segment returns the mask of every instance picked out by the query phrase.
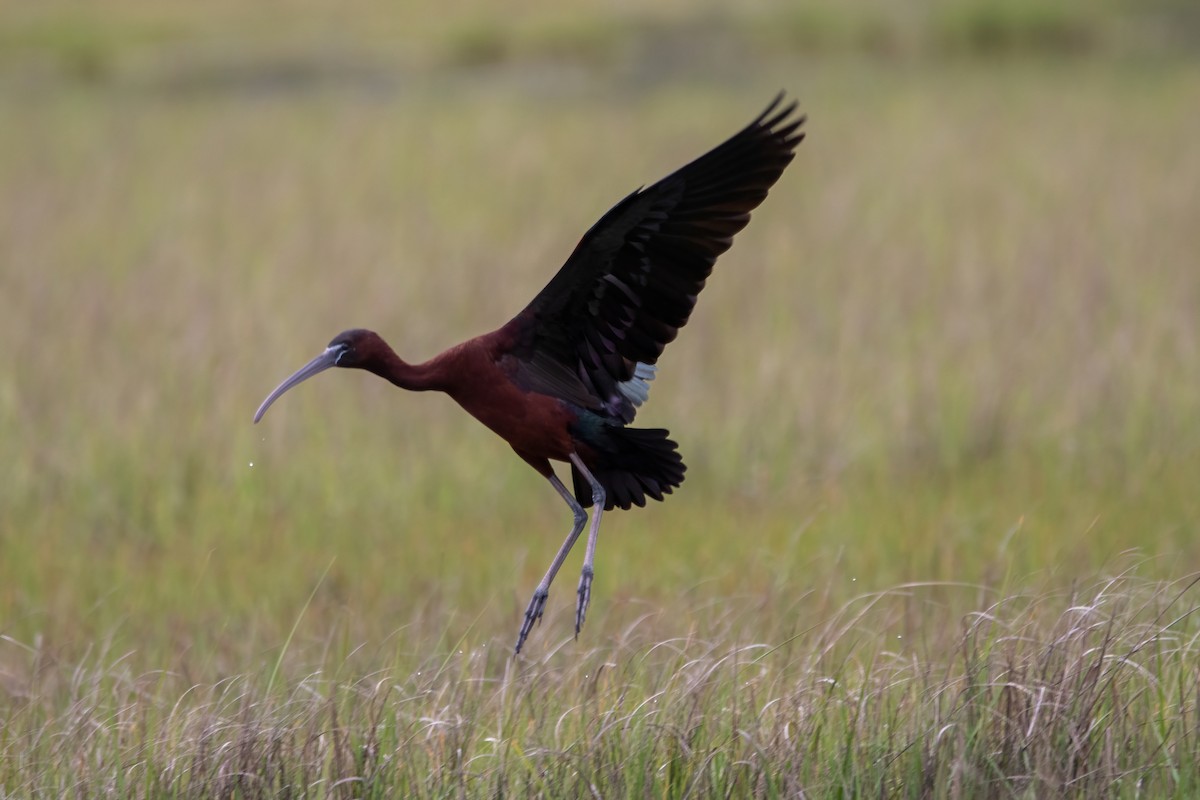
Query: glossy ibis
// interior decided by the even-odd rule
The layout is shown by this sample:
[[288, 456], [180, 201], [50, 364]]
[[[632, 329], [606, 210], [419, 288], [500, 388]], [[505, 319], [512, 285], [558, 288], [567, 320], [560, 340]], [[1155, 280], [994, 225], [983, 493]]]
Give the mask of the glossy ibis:
[[[584, 236], [559, 271], [524, 310], [499, 329], [464, 342], [419, 365], [404, 362], [378, 334], [361, 328], [340, 333], [323, 352], [273, 390], [255, 413], [255, 423], [286, 390], [331, 367], [365, 369], [406, 390], [446, 392], [469, 413], [509, 443], [516, 453], [549, 481], [574, 514], [574, 524], [529, 601], [514, 649], [519, 653], [534, 624], [541, 620], [550, 586], [587, 521], [586, 507], [594, 506], [577, 595], [575, 630], [578, 637], [589, 603], [601, 511], [645, 504], [647, 496], [660, 501], [684, 480], [685, 466], [667, 430], [626, 428], [647, 396], [658, 358], [686, 322], [718, 256], [726, 250], [791, 160], [804, 135], [794, 101], [785, 105], [782, 93], [753, 122], [722, 144], [653, 185], [633, 192], [608, 211]], [[550, 461], [570, 462], [573, 492], [556, 476]]]

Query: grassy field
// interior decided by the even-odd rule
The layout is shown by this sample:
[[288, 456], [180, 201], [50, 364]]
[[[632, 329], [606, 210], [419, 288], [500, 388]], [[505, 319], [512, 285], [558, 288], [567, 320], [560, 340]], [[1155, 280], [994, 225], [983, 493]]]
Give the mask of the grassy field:
[[[1200, 61], [1111, 39], [1112, 21], [1078, 11], [1006, 22], [1011, 48], [975, 42], [978, 20], [929, 3], [927, 25], [912, 27], [888, 3], [860, 3], [858, 16], [822, 29], [760, 3], [726, 36], [711, 18], [672, 4], [653, 20], [615, 9], [566, 25], [531, 0], [506, 28], [455, 5], [441, 22], [390, 38], [373, 3], [331, 50], [313, 44], [328, 10], [256, 43], [239, 4], [219, 3], [209, 18], [124, 0], [102, 26], [70, 3], [9, 12], [0, 35], [0, 631], [0, 797], [856, 797], [1196, 797], [1200, 789], [1200, 259]], [[524, 603], [571, 522], [560, 500], [494, 436], [442, 397], [403, 394], [365, 374], [326, 375], [287, 396], [257, 427], [249, 419], [265, 393], [345, 327], [373, 327], [413, 360], [503, 323], [538, 290], [607, 206], [736, 131], [782, 86], [801, 99], [811, 119], [798, 158], [713, 276], [688, 327], [668, 351], [639, 425], [670, 427], [690, 467], [685, 485], [663, 505], [605, 517], [590, 620], [573, 641], [574, 554], [521, 658], [510, 655]], [[666, 30], [671, 48], [645, 45]]]

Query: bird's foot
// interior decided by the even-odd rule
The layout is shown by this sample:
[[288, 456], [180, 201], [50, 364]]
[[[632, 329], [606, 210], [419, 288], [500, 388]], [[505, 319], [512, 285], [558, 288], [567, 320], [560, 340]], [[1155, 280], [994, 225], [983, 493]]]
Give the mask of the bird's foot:
[[580, 582], [578, 588], [578, 597], [575, 630], [576, 639], [580, 632], [583, 624], [586, 618], [586, 614], [590, 601], [591, 586], [593, 578], [593, 571], [591, 567], [585, 566], [582, 571]]
[[515, 647], [514, 653], [519, 654], [525, 641], [535, 624], [541, 621], [548, 596], [548, 588], [537, 587], [527, 608]]

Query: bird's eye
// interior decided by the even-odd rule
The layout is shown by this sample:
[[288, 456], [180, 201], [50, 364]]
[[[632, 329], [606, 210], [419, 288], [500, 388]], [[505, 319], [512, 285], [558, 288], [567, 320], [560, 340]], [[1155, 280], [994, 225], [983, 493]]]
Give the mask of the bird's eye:
[[349, 351], [350, 349], [349, 345], [342, 343], [335, 344], [332, 344], [326, 349], [332, 353], [334, 364], [338, 364]]

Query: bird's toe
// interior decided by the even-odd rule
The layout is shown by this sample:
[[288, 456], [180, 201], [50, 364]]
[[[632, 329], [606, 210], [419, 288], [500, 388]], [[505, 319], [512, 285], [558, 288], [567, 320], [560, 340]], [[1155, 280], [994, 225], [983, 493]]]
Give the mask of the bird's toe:
[[526, 610], [514, 652], [519, 654], [525, 641], [535, 624], [541, 621], [548, 596], [548, 590], [539, 587], [534, 593]]
[[575, 633], [577, 639], [582, 628], [590, 601], [590, 594], [593, 575], [593, 569], [586, 567], [582, 570], [578, 591], [577, 609], [576, 618]]

